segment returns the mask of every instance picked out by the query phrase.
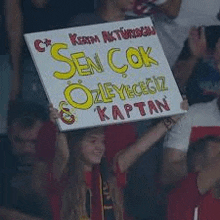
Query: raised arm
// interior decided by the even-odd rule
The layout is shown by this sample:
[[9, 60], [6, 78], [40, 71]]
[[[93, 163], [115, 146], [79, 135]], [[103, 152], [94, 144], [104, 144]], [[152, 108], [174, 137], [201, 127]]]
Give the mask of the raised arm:
[[180, 90], [184, 92], [184, 89], [188, 80], [192, 74], [194, 68], [198, 61], [206, 55], [207, 49], [205, 33], [204, 28], [201, 28], [201, 29], [193, 27], [190, 31], [188, 41], [184, 46], [179, 58], [173, 68], [173, 73], [178, 85], [180, 89]]
[[121, 171], [122, 172], [126, 172], [131, 165], [143, 154], [150, 149], [152, 145], [158, 141], [158, 140], [164, 136], [167, 131], [167, 128], [163, 120], [149, 130], [139, 139], [132, 145], [118, 154], [117, 161], [118, 164]]
[[10, 98], [11, 100], [15, 100], [20, 92], [21, 88], [20, 70], [21, 66], [21, 59], [23, 43], [23, 19], [21, 7], [21, 0], [5, 0], [5, 9], [6, 23], [6, 27], [9, 43], [11, 60], [12, 64], [12, 68], [13, 72], [11, 89]]
[[[59, 182], [63, 174], [67, 164], [69, 157], [69, 153], [67, 141], [65, 134], [58, 132], [58, 129], [56, 128], [55, 121], [59, 116], [58, 111], [51, 106], [50, 107], [50, 120], [52, 121], [45, 122], [39, 132], [38, 136], [38, 140], [36, 150], [37, 161], [34, 167], [33, 172], [33, 177], [32, 186], [35, 191], [42, 195], [45, 195], [45, 189], [48, 189], [48, 187], [57, 187], [53, 184]], [[48, 183], [48, 173], [52, 177]]]
[[[53, 162], [53, 174], [55, 179], [58, 180], [60, 179], [68, 162], [69, 156], [69, 151], [67, 138], [65, 133], [59, 132], [58, 131], [56, 139], [55, 156]], [[60, 116], [57, 110], [50, 106], [50, 117], [51, 121], [55, 124], [56, 123], [56, 119], [60, 118]]]
[[[143, 154], [149, 150], [157, 141], [161, 139], [172, 126], [179, 120], [181, 116], [178, 115], [161, 121], [150, 129], [139, 139], [132, 145], [126, 149], [120, 152], [116, 158], [118, 164], [121, 171], [122, 172], [126, 172], [131, 165]], [[184, 100], [181, 104], [182, 109], [188, 109], [188, 104], [187, 100]]]
[[165, 185], [174, 184], [179, 180], [186, 175], [187, 175], [187, 165], [186, 161], [188, 148], [189, 145], [192, 128], [193, 121], [195, 116], [198, 112], [198, 109], [196, 105], [195, 106], [191, 106], [188, 111], [178, 122], [167, 134], [165, 137], [164, 142], [164, 146], [163, 161], [161, 169], [161, 173], [160, 177], [163, 184]]

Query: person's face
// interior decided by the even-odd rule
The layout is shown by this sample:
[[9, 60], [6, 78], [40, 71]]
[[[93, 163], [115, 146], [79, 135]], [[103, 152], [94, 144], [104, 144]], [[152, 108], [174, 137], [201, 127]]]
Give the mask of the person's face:
[[117, 7], [122, 10], [125, 11], [129, 11], [133, 10], [133, 8], [135, 0], [115, 0], [116, 2]]
[[81, 143], [81, 146], [83, 159], [87, 165], [92, 166], [100, 163], [105, 151], [105, 147], [104, 140], [105, 139], [104, 134], [102, 131], [97, 132], [90, 132], [87, 134], [86, 134]]
[[35, 148], [36, 146], [38, 133], [42, 125], [42, 122], [38, 121], [34, 124], [34, 126], [33, 127], [26, 129], [22, 128], [18, 123], [16, 123], [13, 125], [12, 126], [10, 137], [11, 140], [13, 153], [17, 156], [20, 161], [21, 162], [25, 164], [31, 164], [34, 162], [35, 152]]
[[195, 172], [201, 171], [202, 170], [206, 167], [210, 165], [220, 153], [220, 142], [211, 141], [207, 143], [206, 147], [206, 151], [202, 153], [196, 154], [193, 162], [195, 164], [194, 171]]
[[220, 154], [220, 142], [209, 142], [208, 145], [208, 156], [210, 161], [214, 160], [212, 159], [214, 158], [218, 155]]

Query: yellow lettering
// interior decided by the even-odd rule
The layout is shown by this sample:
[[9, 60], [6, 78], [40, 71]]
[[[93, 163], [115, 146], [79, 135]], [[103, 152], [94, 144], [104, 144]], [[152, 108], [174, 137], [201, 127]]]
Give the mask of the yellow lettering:
[[124, 65], [121, 67], [114, 66], [116, 65], [113, 63], [113, 54], [118, 51], [120, 51], [120, 49], [114, 48], [113, 48], [109, 50], [108, 53], [107, 57], [108, 59], [108, 63], [110, 67], [114, 72], [122, 74], [126, 72], [128, 68], [128, 65]]
[[142, 81], [139, 83], [141, 89], [144, 95], [145, 94], [146, 95], [150, 93], [148, 92], [146, 84]]
[[94, 100], [94, 104], [101, 103], [103, 103], [103, 101], [99, 99], [100, 97], [100, 90], [99, 89], [96, 89], [91, 91], [92, 93], [96, 93], [96, 95]]
[[128, 96], [128, 98], [134, 98], [134, 93], [132, 89], [131, 89], [129, 85], [126, 85], [125, 88], [126, 92]]
[[87, 62], [90, 67], [90, 70], [93, 75], [94, 73], [94, 69], [99, 73], [103, 72], [104, 70], [103, 66], [102, 65], [99, 57], [98, 54], [97, 55], [96, 53], [94, 58], [96, 62], [96, 64], [88, 57], [86, 57]]
[[139, 50], [142, 57], [144, 63], [146, 67], [151, 67], [151, 64], [158, 65], [158, 62], [156, 60], [149, 56], [150, 52], [151, 54], [152, 48], [150, 47], [148, 47], [146, 51], [145, 51], [143, 47], [138, 47]]
[[65, 73], [57, 71], [55, 71], [53, 75], [58, 79], [65, 80], [69, 79], [73, 77], [76, 71], [75, 65], [74, 64], [71, 59], [68, 58], [60, 54], [59, 51], [61, 49], [68, 49], [68, 45], [63, 43], [56, 43], [51, 46], [51, 54], [52, 58], [53, 58], [58, 61], [67, 63], [70, 67], [70, 69], [69, 71]]
[[155, 83], [156, 87], [158, 91], [161, 91], [161, 88], [159, 84], [158, 79], [154, 76], [153, 75], [153, 79]]
[[98, 83], [98, 85], [102, 99], [104, 103], [107, 103], [112, 102], [112, 98], [106, 97], [104, 90], [101, 83]]
[[86, 64], [80, 64], [78, 59], [85, 58], [85, 56], [84, 52], [78, 52], [80, 53], [75, 53], [71, 54], [72, 60], [73, 60], [78, 71], [78, 74], [82, 76], [92, 75], [92, 73], [89, 69], [89, 66]]
[[148, 89], [150, 94], [155, 94], [157, 91], [155, 87], [153, 86], [150, 87], [149, 84], [154, 81], [150, 78], [147, 78], [146, 81], [146, 85]]
[[168, 90], [168, 87], [166, 85], [166, 80], [165, 82], [166, 78], [163, 76], [159, 76], [161, 77], [157, 77], [157, 79], [162, 81], [161, 84], [161, 90], [164, 91]]
[[125, 96], [123, 90], [124, 92], [124, 86], [123, 83], [119, 89], [116, 85], [112, 85], [112, 86], [119, 95], [121, 100], [125, 100]]
[[[64, 94], [64, 95], [68, 103], [75, 108], [84, 110], [88, 109], [92, 106], [93, 102], [93, 97], [91, 91], [86, 87], [80, 84], [71, 84], [65, 89]], [[74, 90], [82, 90], [84, 93], [86, 97], [86, 101], [82, 103], [79, 103], [73, 100], [73, 98], [71, 94]]]
[[114, 98], [115, 96], [116, 95], [112, 93], [113, 89], [112, 88], [112, 84], [110, 83], [104, 83], [104, 87], [107, 95], [109, 99], [110, 98]]
[[[136, 48], [131, 47], [129, 48], [128, 49], [126, 53], [126, 55], [128, 62], [133, 68], [138, 69], [142, 67], [143, 65], [142, 57], [141, 56], [139, 52]], [[136, 61], [135, 62], [133, 57], [136, 57]]]
[[137, 89], [138, 85], [137, 84], [133, 84], [132, 89], [135, 95], [139, 97], [142, 95], [142, 92], [138, 92]]

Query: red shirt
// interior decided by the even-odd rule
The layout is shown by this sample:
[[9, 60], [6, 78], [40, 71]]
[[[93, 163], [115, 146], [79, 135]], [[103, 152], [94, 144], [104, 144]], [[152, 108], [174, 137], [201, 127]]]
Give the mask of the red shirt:
[[190, 173], [187, 178], [180, 182], [176, 188], [172, 190], [168, 197], [168, 208], [167, 219], [170, 220], [220, 220], [220, 199], [215, 199], [213, 195], [211, 190], [203, 195], [200, 194], [197, 185], [197, 179], [198, 173]]
[[[53, 178], [51, 173], [49, 173], [48, 176], [48, 195], [50, 202], [52, 212], [53, 220], [60, 220], [60, 215], [61, 205], [61, 197], [64, 187], [62, 186], [66, 185], [63, 183], [67, 182], [67, 178], [64, 178], [61, 184], [55, 181]], [[123, 188], [125, 187], [126, 183], [126, 173], [121, 173], [119, 169], [117, 169], [116, 174], [117, 179], [117, 183], [118, 187]], [[92, 178], [91, 173], [86, 172], [86, 179], [87, 185], [90, 189], [91, 185], [91, 182]], [[131, 218], [129, 218], [125, 215], [126, 216], [125, 218], [126, 220], [129, 219], [131, 220]]]
[[198, 190], [197, 183], [197, 173], [190, 173], [187, 177], [180, 182], [174, 190], [172, 190], [168, 196], [168, 206], [167, 219], [170, 220], [193, 220], [195, 207], [196, 208], [197, 207], [200, 201], [201, 196]]
[[215, 199], [210, 190], [208, 193], [207, 193], [203, 196], [199, 206], [198, 211], [199, 220], [219, 220], [220, 218], [220, 199]]

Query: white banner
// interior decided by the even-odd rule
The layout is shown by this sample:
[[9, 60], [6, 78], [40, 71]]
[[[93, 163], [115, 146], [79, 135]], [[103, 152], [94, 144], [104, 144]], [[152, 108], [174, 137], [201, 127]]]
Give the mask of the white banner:
[[150, 18], [138, 19], [94, 25], [27, 34], [25, 34], [25, 38], [48, 97], [50, 102], [61, 112], [62, 118], [59, 122], [60, 130], [68, 130], [101, 125], [126, 122], [159, 117], [182, 113], [180, 106], [182, 99], [158, 39], [157, 35]]

